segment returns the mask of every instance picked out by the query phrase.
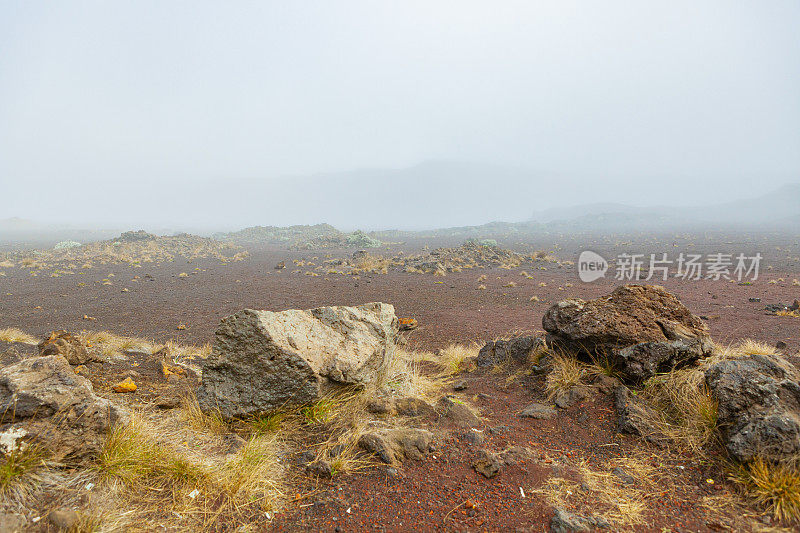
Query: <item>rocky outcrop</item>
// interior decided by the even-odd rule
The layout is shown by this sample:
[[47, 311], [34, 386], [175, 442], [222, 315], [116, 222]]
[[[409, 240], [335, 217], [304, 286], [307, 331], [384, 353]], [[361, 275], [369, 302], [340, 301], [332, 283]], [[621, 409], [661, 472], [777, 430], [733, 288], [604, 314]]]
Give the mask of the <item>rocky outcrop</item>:
[[506, 339], [501, 339], [488, 342], [479, 352], [476, 363], [477, 367], [485, 367], [504, 363], [510, 361], [521, 363], [527, 362], [528, 356], [532, 354], [535, 350], [544, 346], [544, 339], [533, 336], [519, 336]]
[[399, 325], [392, 305], [381, 303], [372, 303], [354, 307], [324, 307], [308, 310], [289, 310], [280, 312], [244, 310], [223, 319], [217, 331], [212, 353], [203, 364], [201, 385], [197, 397], [204, 410], [218, 410], [223, 416], [234, 417], [266, 412], [289, 405], [300, 405], [314, 401], [327, 391], [340, 385], [362, 385], [375, 381], [385, 366], [388, 355], [394, 348]]
[[774, 461], [793, 460], [800, 454], [800, 372], [786, 360], [776, 355], [761, 355], [753, 354], [745, 357], [720, 361], [709, 368], [705, 374], [706, 382], [718, 404], [718, 420], [728, 452], [739, 461], [748, 461], [757, 456]]
[[688, 364], [711, 354], [713, 346], [707, 326], [700, 318], [694, 315], [673, 295], [660, 287], [630, 284], [619, 287], [608, 296], [589, 301], [570, 299], [555, 304], [545, 314], [542, 321], [549, 345], [570, 353], [608, 360], [627, 381], [640, 382], [662, 371]]
[[59, 354], [25, 359], [0, 371], [0, 434], [16, 437], [12, 439], [0, 438], [8, 446], [15, 447], [19, 441], [34, 440], [45, 447], [57, 459], [81, 457], [100, 450], [111, 427], [117, 422], [126, 418], [127, 413], [104, 399], [95, 395], [89, 380], [75, 373], [65, 358]]
[[40, 356], [61, 355], [72, 365], [79, 365], [84, 364], [90, 360], [90, 356], [86, 346], [82, 341], [66, 331], [60, 330], [58, 331], [53, 331], [46, 339], [39, 343], [38, 347]]

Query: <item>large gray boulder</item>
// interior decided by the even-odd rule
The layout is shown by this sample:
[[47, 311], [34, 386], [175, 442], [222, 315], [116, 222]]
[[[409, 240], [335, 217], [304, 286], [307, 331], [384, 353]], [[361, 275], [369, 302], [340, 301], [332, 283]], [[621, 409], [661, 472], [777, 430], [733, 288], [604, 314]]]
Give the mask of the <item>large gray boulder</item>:
[[794, 460], [800, 453], [800, 372], [786, 360], [776, 355], [760, 355], [754, 354], [742, 358], [723, 360], [707, 369], [705, 375], [706, 382], [719, 406], [718, 420], [727, 450], [736, 459], [746, 462], [758, 456], [773, 461]]
[[711, 354], [713, 346], [707, 325], [698, 317], [692, 314], [675, 296], [658, 286], [628, 284], [617, 288], [610, 295], [593, 300], [569, 299], [555, 304], [545, 313], [542, 322], [547, 335], [547, 345], [570, 353], [608, 360], [628, 381], [640, 382], [662, 371], [688, 364]]
[[362, 385], [374, 382], [385, 367], [388, 355], [393, 351], [398, 330], [398, 321], [392, 305], [381, 303], [371, 303], [353, 307], [324, 307], [308, 310], [289, 310], [280, 312], [244, 310], [223, 319], [218, 328], [212, 353], [202, 365], [202, 382], [197, 396], [203, 410], [217, 410], [225, 417], [238, 417], [267, 412], [283, 407], [313, 402], [326, 392], [341, 385]]
[[28, 358], [0, 370], [0, 440], [5, 452], [29, 440], [33, 440], [48, 449], [55, 459], [76, 458], [97, 452], [101, 449], [109, 431], [116, 422], [126, 419], [128, 413], [107, 400], [96, 395], [89, 380], [75, 373], [66, 358], [60, 355]]

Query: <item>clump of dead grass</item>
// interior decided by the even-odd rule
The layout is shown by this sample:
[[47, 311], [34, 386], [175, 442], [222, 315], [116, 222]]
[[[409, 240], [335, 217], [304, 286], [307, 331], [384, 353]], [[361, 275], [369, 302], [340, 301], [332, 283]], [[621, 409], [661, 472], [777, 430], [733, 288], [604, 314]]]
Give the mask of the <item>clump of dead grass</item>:
[[560, 393], [578, 384], [581, 380], [585, 373], [584, 365], [577, 359], [568, 355], [559, 353], [553, 353], [551, 360], [552, 370], [547, 374], [545, 382], [545, 391], [548, 399], [552, 399]]
[[213, 412], [207, 413], [202, 411], [195, 395], [190, 393], [182, 398], [181, 405], [181, 412], [187, 424], [197, 432], [214, 435], [222, 435], [230, 432], [230, 429], [221, 415], [217, 412]]
[[358, 258], [353, 265], [354, 272], [374, 273], [383, 274], [387, 274], [388, 270], [392, 263], [392, 260], [379, 256], [367, 253]]
[[[575, 473], [579, 481], [558, 477], [552, 477], [546, 480], [542, 486], [532, 492], [542, 495], [552, 507], [576, 509], [579, 514], [605, 519], [613, 528], [629, 528], [646, 525], [646, 514], [649, 508], [648, 502], [657, 495], [657, 469], [644, 460], [630, 456], [611, 459], [605, 468], [595, 469], [584, 460], [577, 464]], [[619, 467], [636, 481], [632, 484], [627, 484], [613, 472]]]
[[196, 481], [209, 474], [199, 465], [193, 465], [184, 457], [157, 439], [141, 415], [134, 413], [127, 424], [117, 426], [110, 435], [103, 450], [99, 456], [97, 468], [101, 474], [108, 478], [119, 479], [127, 485], [148, 486], [164, 486], [171, 483], [186, 484], [191, 481]]
[[148, 353], [153, 353], [157, 346], [151, 341], [139, 338], [121, 336], [105, 331], [94, 332], [90, 331], [84, 331], [76, 336], [89, 347], [94, 349], [107, 356], [117, 356], [122, 355], [127, 351], [136, 351]]
[[793, 523], [800, 521], [800, 471], [795, 464], [783, 463], [774, 463], [757, 457], [753, 462], [740, 466], [737, 471], [733, 474], [732, 479], [743, 486], [747, 497], [757, 505], [767, 510], [777, 519], [784, 522]]
[[28, 334], [17, 328], [11, 327], [9, 328], [0, 329], [0, 341], [11, 343], [20, 343], [32, 345], [38, 344], [39, 340], [33, 336]]
[[105, 505], [111, 505], [126, 518], [126, 523], [140, 526], [177, 516], [182, 527], [193, 527], [200, 530], [210, 529], [221, 520], [232, 520], [240, 523], [242, 517], [249, 516], [252, 510], [275, 511], [285, 500], [286, 478], [283, 465], [279, 459], [281, 441], [278, 435], [255, 434], [237, 452], [227, 455], [187, 449], [179, 442], [188, 435], [179, 428], [167, 428], [160, 420], [155, 426], [142, 412], [134, 412], [127, 424], [118, 426], [111, 433], [95, 467], [104, 485], [100, 490], [107, 489]]
[[646, 381], [640, 396], [648, 402], [658, 415], [656, 419], [649, 422], [674, 443], [697, 453], [703, 453], [705, 448], [717, 435], [718, 405], [705, 383], [703, 370], [695, 368], [673, 370], [653, 377]]
[[476, 342], [469, 344], [452, 344], [440, 350], [433, 358], [429, 357], [425, 353], [423, 360], [430, 362], [437, 366], [448, 376], [452, 376], [466, 369], [470, 360], [477, 357], [480, 347]]
[[21, 500], [31, 492], [39, 480], [38, 471], [45, 466], [46, 453], [34, 444], [29, 446], [16, 447], [7, 453], [0, 455], [0, 497], [4, 498]]
[[283, 468], [278, 459], [279, 441], [275, 435], [258, 435], [253, 437], [235, 454], [221, 466], [212, 471], [212, 482], [223, 490], [228, 505], [235, 509], [236, 505], [257, 503], [262, 510], [275, 510], [285, 498], [282, 476]]

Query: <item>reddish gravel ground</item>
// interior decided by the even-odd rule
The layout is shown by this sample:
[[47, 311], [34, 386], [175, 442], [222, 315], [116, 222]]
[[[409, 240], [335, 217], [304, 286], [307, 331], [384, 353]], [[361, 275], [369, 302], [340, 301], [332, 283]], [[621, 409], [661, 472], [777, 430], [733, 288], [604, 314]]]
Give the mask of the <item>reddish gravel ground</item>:
[[[506, 386], [505, 377], [482, 370], [466, 374], [468, 387], [460, 396], [480, 409], [484, 423], [476, 429], [486, 440], [481, 444], [471, 444], [464, 438], [467, 431], [445, 423], [434, 425], [441, 437], [436, 451], [423, 462], [407, 462], [398, 474], [392, 475], [387, 467], [379, 467], [366, 473], [339, 477], [328, 483], [310, 483], [306, 490], [315, 492], [309, 503], [279, 516], [271, 525], [278, 531], [532, 531], [548, 531], [553, 510], [535, 490], [549, 477], [576, 479], [574, 469], [579, 460], [586, 460], [592, 469], [609, 471], [608, 462], [614, 458], [631, 455], [645, 456], [659, 468], [671, 487], [667, 494], [657, 491], [647, 496], [650, 509], [645, 523], [625, 530], [648, 531], [710, 531], [714, 529], [698, 503], [703, 496], [724, 494], [731, 490], [722, 474], [685, 457], [644, 448], [639, 440], [615, 433], [616, 419], [611, 398], [597, 392], [586, 401], [558, 413], [553, 420], [520, 419], [517, 414], [532, 401], [543, 401], [541, 378], [523, 378]], [[476, 473], [471, 466], [480, 448], [499, 453], [512, 447], [526, 447], [532, 451], [532, 456], [504, 468], [498, 476], [488, 479]], [[734, 517], [717, 515], [713, 523], [734, 523]], [[710, 478], [717, 480], [713, 486], [706, 482]]]
[[[411, 346], [434, 350], [453, 342], [484, 341], [518, 330], [540, 330], [542, 313], [554, 302], [569, 297], [594, 298], [608, 293], [621, 282], [607, 279], [588, 284], [580, 283], [575, 267], [546, 263], [514, 269], [472, 269], [442, 277], [396, 272], [360, 276], [322, 275], [315, 277], [293, 272], [292, 259], [314, 260], [320, 265], [326, 252], [340, 258], [353, 251], [294, 252], [261, 249], [244, 262], [225, 264], [210, 260], [174, 262], [133, 268], [123, 265], [99, 265], [60, 277], [30, 276], [26, 270], [8, 267], [0, 281], [0, 328], [13, 326], [40, 336], [53, 329], [110, 331], [119, 334], [190, 343], [210, 343], [220, 318], [246, 307], [274, 310], [382, 301], [394, 304], [398, 315], [417, 318], [421, 326], [408, 336]], [[465, 430], [440, 424], [434, 425], [439, 436], [436, 453], [425, 461], [408, 463], [395, 475], [382, 467], [308, 486], [316, 492], [260, 527], [279, 530], [336, 531], [517, 531], [547, 531], [553, 510], [534, 490], [551, 475], [570, 477], [578, 459], [600, 468], [612, 458], [636, 452], [652, 453], [637, 440], [616, 434], [612, 399], [599, 393], [549, 420], [518, 419], [517, 414], [530, 402], [542, 399], [541, 378], [527, 377], [507, 383], [504, 376], [478, 371], [467, 374], [468, 388], [459, 394], [482, 410], [484, 443], [476, 447], [461, 438]], [[767, 303], [790, 303], [800, 297], [800, 287], [791, 284], [800, 274], [798, 245], [786, 240], [758, 242], [758, 250], [766, 250], [760, 278], [751, 285], [714, 281], [658, 281], [696, 313], [706, 318], [715, 339], [723, 344], [748, 337], [768, 343], [785, 342], [787, 355], [800, 351], [800, 318], [771, 316], [763, 310]], [[703, 496], [732, 490], [720, 472], [676, 455], [664, 454], [659, 459], [673, 481], [673, 489], [652, 502], [643, 531], [712, 531], [733, 523], [733, 516], [710, 522], [697, 503]], [[534, 455], [508, 467], [493, 479], [483, 479], [470, 466], [479, 446], [499, 452], [511, 446], [532, 448]], [[637, 253], [664, 252], [663, 244], [643, 242], [638, 246], [607, 240], [587, 244], [569, 238], [553, 248], [559, 258], [572, 260], [586, 246], [608, 257], [635, 249]], [[705, 243], [705, 252], [739, 252], [735, 241]], [[670, 254], [690, 244], [690, 237], [668, 245]], [[272, 268], [280, 259], [288, 262], [285, 271]], [[519, 275], [525, 269], [534, 279]], [[742, 252], [752, 252], [752, 242]], [[706, 481], [716, 479], [713, 489]], [[503, 287], [513, 280], [515, 287]]]
[[[421, 326], [411, 338], [413, 344], [434, 350], [454, 341], [487, 340], [514, 330], [541, 330], [541, 316], [550, 304], [569, 297], [592, 298], [607, 294], [621, 282], [609, 278], [586, 284], [579, 280], [574, 266], [561, 268], [545, 262], [546, 272], [523, 266], [518, 269], [473, 269], [440, 277], [399, 272], [363, 275], [358, 279], [343, 275], [307, 276], [303, 267], [300, 273], [292, 273], [292, 263], [284, 270], [274, 270], [274, 264], [283, 259], [322, 257], [322, 252], [255, 252], [248, 261], [225, 264], [210, 260], [183, 261], [133, 268], [123, 265], [102, 265], [52, 279], [48, 271], [32, 278], [25, 269], [5, 269], [6, 276], [0, 278], [0, 327], [15, 326], [40, 336], [54, 328], [102, 330], [164, 341], [171, 338], [190, 343], [210, 342], [221, 318], [244, 308], [267, 309], [308, 308], [325, 305], [353, 305], [375, 300], [394, 304], [398, 315], [417, 318]], [[800, 277], [800, 263], [790, 263], [764, 273], [751, 285], [709, 280], [689, 281], [672, 278], [657, 282], [676, 295], [698, 315], [706, 316], [715, 340], [725, 343], [749, 337], [771, 343], [786, 341], [790, 354], [800, 350], [800, 318], [770, 316], [764, 310], [765, 303], [791, 303], [800, 297], [800, 286], [792, 286], [792, 281]], [[179, 323], [188, 326], [183, 332], [176, 329]], [[525, 269], [534, 279], [519, 275]], [[477, 282], [480, 275], [487, 275], [486, 281]], [[503, 287], [513, 281], [517, 287]], [[83, 320], [84, 314], [97, 320]], [[113, 285], [101, 284], [107, 278]], [[481, 283], [487, 290], [476, 290]], [[541, 301], [530, 302], [533, 295]], [[178, 277], [185, 271], [189, 277]]]

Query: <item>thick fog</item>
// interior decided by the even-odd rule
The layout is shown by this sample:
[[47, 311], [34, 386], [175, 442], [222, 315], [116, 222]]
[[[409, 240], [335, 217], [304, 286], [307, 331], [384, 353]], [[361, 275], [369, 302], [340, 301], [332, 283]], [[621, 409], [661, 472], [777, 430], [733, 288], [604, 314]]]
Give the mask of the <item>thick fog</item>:
[[375, 2], [366, 0], [303, 2], [4, 2], [0, 7], [0, 217], [99, 225], [220, 229], [246, 226], [328, 222], [344, 228], [413, 228], [524, 220], [540, 211], [590, 202], [690, 206], [754, 197], [800, 178], [800, 2], [631, 1]]

